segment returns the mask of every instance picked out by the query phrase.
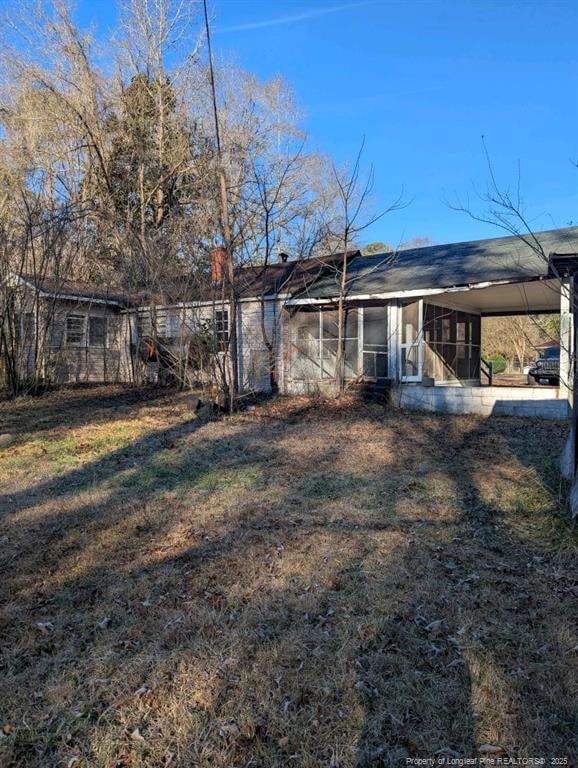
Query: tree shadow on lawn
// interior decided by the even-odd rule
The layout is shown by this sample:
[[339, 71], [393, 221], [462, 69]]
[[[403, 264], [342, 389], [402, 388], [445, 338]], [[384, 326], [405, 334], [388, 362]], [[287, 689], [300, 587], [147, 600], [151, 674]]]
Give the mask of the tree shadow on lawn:
[[63, 426], [70, 428], [81, 426], [93, 426], [134, 411], [135, 406], [141, 407], [154, 406], [165, 403], [168, 405], [175, 396], [175, 391], [153, 387], [147, 388], [116, 385], [107, 385], [65, 389], [39, 397], [29, 396], [7, 401], [0, 401], [0, 419], [2, 423], [2, 431], [13, 433], [19, 442], [39, 433]]
[[[555, 476], [556, 440], [561, 450], [565, 425], [506, 418], [498, 421], [454, 419], [445, 424], [438, 443], [438, 459], [455, 485], [456, 503], [461, 511], [451, 545], [439, 547], [435, 557], [447, 558], [446, 597], [461, 628], [458, 635], [476, 687], [472, 702], [477, 719], [486, 724], [477, 730], [478, 742], [503, 745], [511, 756], [578, 756], [575, 701], [571, 670], [576, 640], [573, 618], [575, 596], [576, 536], [556, 497]], [[551, 447], [553, 457], [544, 454], [545, 444]]]
[[[449, 429], [445, 420], [412, 415], [411, 422], [386, 414], [379, 423], [369, 411], [368, 435], [395, 445], [395, 452], [362, 472], [350, 467], [347, 423], [326, 424], [308, 468], [300, 449], [317, 424], [302, 415], [287, 422], [237, 424], [232, 435], [219, 425], [180, 424], [133, 443], [127, 453], [156, 481], [145, 487], [117, 463], [127, 451], [71, 473], [55, 490], [54, 507], [41, 520], [29, 519], [31, 501], [18, 497], [14, 521], [44, 548], [24, 547], [25, 563], [3, 566], [13, 601], [5, 646], [9, 651], [4, 697], [16, 698], [12, 709], [26, 714], [9, 744], [14, 765], [51, 765], [77, 757], [90, 765], [287, 765], [380, 766], [405, 764], [405, 757], [435, 753], [473, 755], [485, 736], [501, 736], [510, 749], [559, 749], [568, 735], [565, 615], [553, 617], [543, 598], [552, 585], [530, 563], [536, 548], [500, 524], [503, 512], [483, 498], [469, 450], [479, 424], [468, 430]], [[107, 484], [104, 498], [75, 506], [75, 495]], [[52, 622], [45, 636], [32, 628], [37, 620]], [[512, 669], [519, 643], [520, 671]], [[136, 727], [144, 740], [129, 737]]]

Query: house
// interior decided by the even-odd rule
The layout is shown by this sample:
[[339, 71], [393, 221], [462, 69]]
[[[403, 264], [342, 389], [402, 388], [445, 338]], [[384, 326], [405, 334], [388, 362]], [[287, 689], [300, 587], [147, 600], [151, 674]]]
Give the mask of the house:
[[[348, 252], [344, 354], [345, 380], [386, 391], [399, 406], [417, 409], [486, 414], [495, 413], [567, 418], [571, 399], [573, 276], [578, 248], [578, 227], [541, 232], [526, 239], [512, 236], [364, 256], [358, 251]], [[48, 343], [34, 342], [33, 357], [42, 352], [46, 377], [58, 383], [74, 381], [134, 381], [162, 379], [171, 358], [185, 362], [182, 375], [192, 381], [214, 372], [204, 371], [202, 355], [190, 355], [193, 340], [209, 333], [218, 349], [226, 350], [230, 339], [229, 307], [224, 292], [226, 253], [216, 248], [211, 259], [212, 280], [201, 288], [189, 279], [158, 293], [134, 296], [112, 295], [79, 284], [21, 279], [40, 307], [43, 300], [59, 304]], [[239, 299], [237, 315], [238, 377], [240, 389], [266, 392], [277, 386], [285, 394], [327, 392], [334, 388], [338, 332], [337, 321], [338, 285], [344, 254], [327, 257], [237, 268], [234, 278]], [[561, 323], [561, 387], [496, 387], [481, 354], [482, 317], [527, 313], [560, 313]], [[42, 312], [28, 301], [28, 309], [19, 308], [19, 324], [43, 327]]]
[[[540, 232], [525, 239], [514, 236], [413, 249], [393, 254], [378, 254], [354, 259], [348, 271], [345, 352], [345, 375], [352, 381], [362, 379], [378, 385], [387, 383], [394, 401], [407, 408], [481, 414], [498, 413], [567, 418], [571, 387], [573, 280], [574, 258], [578, 251], [578, 227]], [[528, 313], [561, 313], [561, 387], [494, 387], [481, 355], [481, 318]], [[285, 392], [312, 392], [332, 387], [335, 359], [336, 288], [334, 279], [325, 275], [286, 302], [285, 338]], [[565, 271], [565, 262], [573, 268]]]
[[[162, 382], [177, 379], [192, 384], [220, 380], [218, 365], [225, 366], [230, 381], [231, 356], [226, 354], [231, 336], [229, 305], [225, 293], [226, 252], [221, 247], [211, 253], [211, 281], [186, 274], [157, 290], [128, 293], [60, 278], [26, 274], [10, 277], [10, 312], [4, 314], [6, 343], [13, 348], [13, 362], [22, 381], [34, 376], [42, 382], [59, 385], [95, 382]], [[337, 271], [343, 259], [343, 253], [327, 257], [290, 261], [286, 258], [268, 266], [248, 265], [236, 269], [238, 369], [240, 390], [269, 391], [278, 384], [283, 302], [295, 293], [304, 290], [328, 270]], [[203, 355], [202, 346], [217, 347], [218, 354]]]
[[[278, 263], [266, 265], [250, 264], [238, 267], [234, 275], [237, 300], [238, 381], [240, 391], [268, 392], [275, 388], [283, 390], [283, 354], [282, 333], [285, 302], [295, 294], [305, 290], [323, 275], [336, 274], [343, 261], [343, 253], [329, 256], [291, 261], [284, 256]], [[151, 355], [144, 367], [144, 380], [155, 381], [163, 378], [163, 371], [171, 367], [163, 357], [175, 360], [186, 359], [199, 331], [210, 329], [214, 343], [219, 350], [227, 350], [231, 336], [229, 304], [226, 295], [226, 254], [222, 248], [215, 248], [211, 255], [211, 280], [198, 283], [185, 280], [156, 294], [140, 294], [132, 312], [136, 318], [135, 336], [141, 340], [152, 339], [160, 353]], [[220, 361], [220, 356], [211, 355], [204, 364], [201, 356], [192, 349], [187, 374], [191, 383], [219, 379], [221, 371], [213, 369]], [[227, 366], [229, 380], [232, 375], [230, 354], [223, 364]], [[347, 253], [350, 260], [361, 255], [358, 250]], [[212, 370], [203, 372], [202, 365], [213, 366]]]

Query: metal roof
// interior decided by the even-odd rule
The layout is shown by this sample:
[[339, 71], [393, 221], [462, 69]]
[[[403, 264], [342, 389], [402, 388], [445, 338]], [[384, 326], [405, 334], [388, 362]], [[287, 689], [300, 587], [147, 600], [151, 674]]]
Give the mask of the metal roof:
[[[553, 252], [560, 254], [578, 251], [578, 226], [533, 233], [545, 256], [541, 256], [538, 249], [530, 244], [531, 236], [518, 237], [512, 236], [417, 248], [396, 252], [357, 257], [348, 267], [348, 295], [352, 297], [382, 294], [402, 294], [407, 291], [442, 289], [491, 282], [531, 280], [548, 276], [548, 255]], [[316, 282], [295, 298], [321, 299], [335, 297], [338, 292], [339, 275], [328, 274], [319, 278]]]

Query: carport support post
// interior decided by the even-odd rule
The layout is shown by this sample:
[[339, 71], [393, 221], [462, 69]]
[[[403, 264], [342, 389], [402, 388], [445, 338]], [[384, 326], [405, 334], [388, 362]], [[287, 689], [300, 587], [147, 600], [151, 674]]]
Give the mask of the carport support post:
[[573, 359], [574, 337], [573, 328], [574, 324], [573, 317], [573, 277], [566, 277], [561, 280], [560, 303], [560, 397], [567, 400], [569, 411], [573, 408]]

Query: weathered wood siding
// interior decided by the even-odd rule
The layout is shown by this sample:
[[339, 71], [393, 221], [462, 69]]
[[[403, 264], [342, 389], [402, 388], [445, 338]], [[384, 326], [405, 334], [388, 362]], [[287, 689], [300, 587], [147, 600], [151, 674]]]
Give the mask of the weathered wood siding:
[[278, 359], [281, 335], [280, 319], [277, 304], [273, 299], [265, 301], [262, 314], [261, 301], [240, 302], [238, 319], [239, 335], [239, 353], [241, 389], [259, 392], [269, 392], [271, 388], [271, 368], [276, 366], [270, 362], [270, 355], [263, 336], [263, 325], [268, 342], [273, 344], [275, 357]]
[[[123, 329], [127, 319], [118, 309], [108, 305], [59, 299], [50, 307], [44, 307], [50, 316], [50, 324], [45, 354], [45, 375], [47, 380], [56, 384], [87, 383], [112, 383], [130, 380], [127, 376], [126, 334]], [[82, 346], [71, 346], [66, 341], [66, 322], [69, 315], [106, 318], [107, 326], [106, 343], [101, 346], [89, 346], [88, 341]]]

